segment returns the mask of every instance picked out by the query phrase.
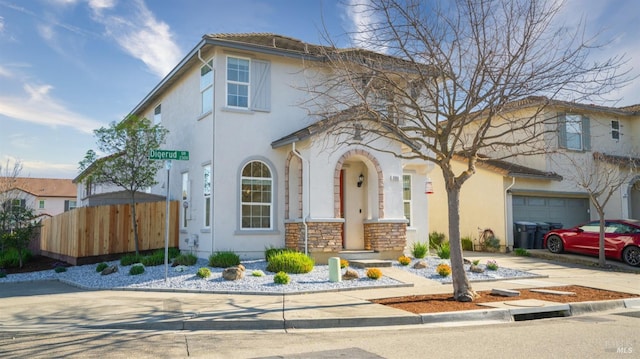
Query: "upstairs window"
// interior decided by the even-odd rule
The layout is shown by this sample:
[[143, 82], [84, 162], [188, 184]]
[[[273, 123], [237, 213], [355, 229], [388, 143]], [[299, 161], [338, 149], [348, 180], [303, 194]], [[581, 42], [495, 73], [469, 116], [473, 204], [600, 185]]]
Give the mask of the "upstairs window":
[[248, 109], [254, 111], [262, 111], [266, 112], [270, 111], [270, 97], [271, 92], [270, 73], [270, 62], [261, 60], [232, 57], [228, 57], [227, 60], [226, 106], [232, 108]]
[[201, 103], [201, 113], [204, 114], [212, 111], [213, 107], [213, 60], [210, 60], [207, 64], [202, 66], [200, 70], [200, 81]]
[[153, 121], [154, 125], [161, 124], [161, 104], [159, 104], [159, 105], [155, 107], [154, 112]]
[[38, 205], [38, 209], [45, 209], [45, 200], [39, 200]]
[[249, 106], [249, 91], [250, 61], [246, 59], [231, 57], [227, 57], [227, 106], [231, 107], [248, 108]]
[[241, 176], [241, 229], [272, 229], [273, 188], [271, 171], [265, 163], [258, 161], [251, 161], [242, 169]]
[[558, 126], [559, 146], [570, 150], [583, 151], [590, 150], [590, 122], [588, 117], [576, 114], [559, 114]]
[[611, 123], [611, 131], [612, 139], [617, 140], [619, 140], [620, 136], [620, 126], [619, 121], [615, 120], [612, 120]]

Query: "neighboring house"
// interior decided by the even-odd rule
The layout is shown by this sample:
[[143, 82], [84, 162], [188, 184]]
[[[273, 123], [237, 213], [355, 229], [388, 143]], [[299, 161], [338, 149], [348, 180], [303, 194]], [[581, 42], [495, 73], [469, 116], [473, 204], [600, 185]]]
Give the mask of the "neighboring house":
[[11, 179], [11, 188], [0, 195], [3, 203], [9, 201], [15, 206], [27, 207], [33, 209], [35, 215], [39, 217], [50, 217], [72, 209], [76, 207], [76, 185], [69, 179], [35, 178], [18, 177]]
[[[170, 198], [183, 203], [179, 220], [181, 249], [194, 251], [199, 257], [206, 257], [214, 251], [232, 250], [246, 258], [261, 258], [266, 248], [286, 246], [309, 252], [319, 263], [347, 251], [360, 251], [383, 258], [397, 258], [411, 241], [426, 241], [428, 236], [427, 201], [424, 189], [428, 166], [424, 163], [403, 162], [389, 153], [376, 152], [359, 145], [338, 145], [326, 147], [328, 143], [337, 143], [300, 104], [308, 100], [306, 63], [312, 62], [321, 66], [326, 59], [317, 46], [286, 37], [270, 34], [237, 34], [233, 35], [207, 35], [130, 113], [148, 118], [170, 130], [164, 148], [190, 151], [190, 161], [173, 161], [170, 180]], [[157, 174], [158, 185], [150, 189], [153, 194], [165, 195], [166, 174], [164, 170]], [[78, 199], [103, 191], [85, 183]], [[384, 145], [392, 151], [401, 151], [402, 143], [390, 141]], [[323, 76], [321, 71], [312, 76]]]
[[[576, 169], [567, 159], [588, 156], [611, 161], [623, 159], [622, 165], [626, 171], [635, 169], [636, 173], [611, 199], [605, 209], [605, 217], [610, 218], [631, 218], [640, 219], [640, 172], [638, 168], [640, 152], [640, 105], [618, 108], [581, 104], [533, 97], [518, 101], [512, 112], [515, 118], [525, 118], [532, 115], [541, 105], [546, 104], [539, 116], [558, 121], [550, 121], [541, 143], [549, 152], [530, 156], [520, 156], [499, 161], [484, 156], [478, 161], [476, 173], [463, 185], [460, 197], [461, 235], [477, 240], [485, 229], [491, 229], [502, 242], [502, 246], [514, 247], [514, 221], [561, 223], [565, 229], [599, 217], [591, 203], [587, 193], [570, 180]], [[429, 222], [433, 231], [447, 232], [446, 194], [440, 170], [436, 167], [431, 175], [435, 192], [429, 205]], [[459, 169], [464, 162], [456, 162]], [[521, 136], [516, 129], [515, 137]]]

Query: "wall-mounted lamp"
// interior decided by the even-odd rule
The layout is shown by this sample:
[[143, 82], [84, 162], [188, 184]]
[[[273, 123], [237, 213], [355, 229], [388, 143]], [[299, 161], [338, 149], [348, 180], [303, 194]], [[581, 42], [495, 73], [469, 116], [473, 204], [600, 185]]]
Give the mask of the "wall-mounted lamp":
[[432, 180], [428, 177], [427, 178], [425, 182], [425, 194], [432, 194], [434, 193]]
[[357, 187], [361, 187], [364, 181], [364, 175], [361, 173], [358, 178]]

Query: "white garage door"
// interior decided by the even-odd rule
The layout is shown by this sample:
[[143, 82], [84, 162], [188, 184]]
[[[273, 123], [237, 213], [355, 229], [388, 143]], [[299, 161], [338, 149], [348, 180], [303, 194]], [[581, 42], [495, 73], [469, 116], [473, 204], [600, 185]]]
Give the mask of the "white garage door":
[[532, 196], [518, 196], [514, 195], [512, 198], [514, 222], [518, 221], [541, 222], [550, 222], [561, 223], [565, 229], [571, 227], [590, 221], [589, 208], [589, 198], [544, 197]]

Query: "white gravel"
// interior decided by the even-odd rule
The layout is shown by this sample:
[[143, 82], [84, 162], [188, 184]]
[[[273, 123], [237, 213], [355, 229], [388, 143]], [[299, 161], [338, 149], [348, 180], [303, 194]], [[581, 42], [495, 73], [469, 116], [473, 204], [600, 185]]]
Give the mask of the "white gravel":
[[[207, 261], [201, 258], [196, 265], [187, 267], [184, 272], [178, 272], [175, 268], [169, 267], [166, 282], [164, 265], [145, 268], [145, 272], [140, 275], [129, 275], [130, 266], [120, 266], [118, 261], [106, 262], [110, 265], [118, 265], [119, 271], [109, 275], [102, 275], [96, 271], [96, 264], [69, 267], [66, 272], [57, 273], [53, 270], [27, 273], [11, 274], [4, 278], [0, 278], [0, 284], [30, 281], [57, 280], [87, 289], [119, 289], [140, 290], [144, 289], [225, 293], [266, 294], [300, 293], [400, 286], [408, 285], [387, 276], [374, 280], [366, 277], [366, 270], [351, 268], [358, 272], [360, 278], [353, 280], [344, 280], [340, 282], [329, 282], [328, 265], [316, 265], [310, 273], [302, 274], [290, 274], [291, 282], [287, 285], [274, 284], [274, 274], [266, 271], [266, 262], [262, 260], [246, 261], [241, 262], [246, 268], [245, 278], [237, 281], [228, 281], [221, 278], [222, 269], [208, 267], [213, 275], [206, 279], [199, 278], [196, 273], [200, 267], [207, 267]], [[509, 278], [532, 277], [537, 275], [531, 273], [499, 267], [498, 271], [486, 271], [482, 273], [466, 272], [470, 281], [496, 280]], [[431, 257], [425, 259], [429, 264], [427, 268], [418, 270], [411, 268], [415, 260], [408, 266], [402, 266], [394, 261], [394, 266], [426, 278], [444, 283], [451, 283], [451, 277], [442, 277], [435, 272], [435, 268], [439, 263], [448, 261]], [[261, 277], [252, 276], [253, 270], [261, 270], [266, 274]]]

